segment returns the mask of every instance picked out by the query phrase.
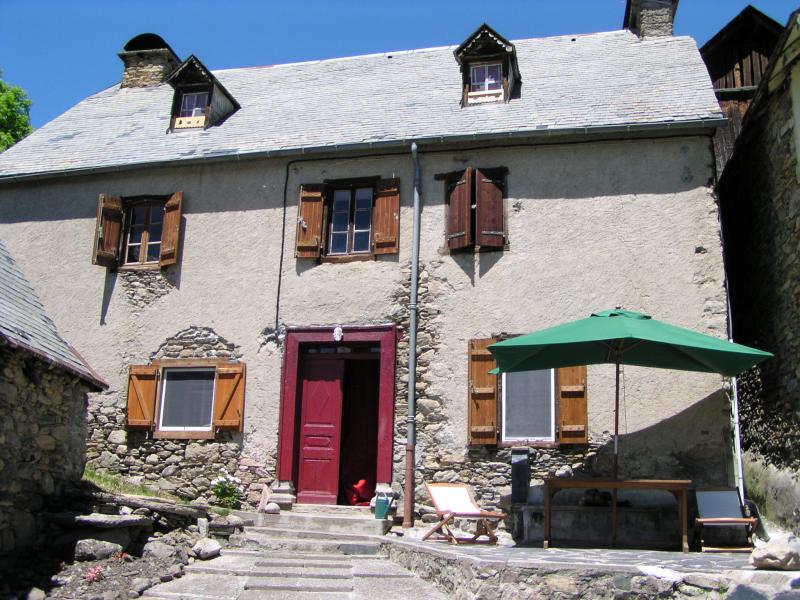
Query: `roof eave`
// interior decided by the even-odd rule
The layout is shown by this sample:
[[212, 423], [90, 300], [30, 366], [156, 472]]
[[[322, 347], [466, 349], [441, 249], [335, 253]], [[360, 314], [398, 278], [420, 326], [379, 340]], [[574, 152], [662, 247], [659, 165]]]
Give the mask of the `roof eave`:
[[407, 147], [412, 141], [420, 145], [442, 145], [496, 140], [525, 139], [539, 140], [580, 136], [612, 136], [622, 139], [650, 133], [657, 137], [676, 133], [712, 135], [715, 129], [726, 122], [726, 117], [719, 116], [688, 120], [645, 123], [579, 126], [566, 128], [538, 128], [500, 132], [431, 136], [410, 136], [402, 139], [313, 146], [303, 146], [270, 150], [258, 150], [246, 152], [228, 152], [188, 158], [138, 162], [125, 164], [6, 175], [0, 175], [0, 184], [68, 176], [77, 176], [126, 171], [138, 169], [223, 161], [286, 157], [335, 152], [374, 150]]

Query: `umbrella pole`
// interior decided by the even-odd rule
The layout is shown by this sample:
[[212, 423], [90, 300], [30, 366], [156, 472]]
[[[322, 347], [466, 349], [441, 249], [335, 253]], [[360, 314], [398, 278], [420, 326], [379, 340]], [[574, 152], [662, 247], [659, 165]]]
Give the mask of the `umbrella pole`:
[[615, 357], [616, 375], [615, 406], [614, 441], [613, 467], [612, 476], [615, 481], [618, 477], [618, 456], [619, 404], [620, 374], [620, 354], [618, 350]]

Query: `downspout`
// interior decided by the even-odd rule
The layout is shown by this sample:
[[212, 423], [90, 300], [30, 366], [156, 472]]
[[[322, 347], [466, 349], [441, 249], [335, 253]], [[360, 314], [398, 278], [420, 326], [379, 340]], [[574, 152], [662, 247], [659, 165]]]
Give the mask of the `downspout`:
[[408, 372], [408, 383], [406, 453], [403, 528], [409, 528], [413, 526], [413, 519], [415, 488], [416, 409], [415, 404], [417, 328], [418, 277], [419, 265], [420, 229], [420, 166], [417, 153], [418, 149], [416, 142], [411, 143], [411, 154], [414, 165], [413, 220], [413, 233], [410, 284], [409, 319]]

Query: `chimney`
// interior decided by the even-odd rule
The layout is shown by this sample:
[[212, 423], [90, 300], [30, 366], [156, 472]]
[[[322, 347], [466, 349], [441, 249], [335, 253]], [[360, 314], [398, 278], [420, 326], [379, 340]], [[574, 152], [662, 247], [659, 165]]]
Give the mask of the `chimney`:
[[164, 82], [180, 64], [180, 60], [171, 48], [160, 36], [150, 33], [145, 33], [132, 38], [118, 55], [124, 64], [124, 69], [121, 87], [149, 87], [158, 85]]
[[673, 26], [678, 0], [627, 0], [623, 28], [628, 29], [641, 38], [673, 36]]

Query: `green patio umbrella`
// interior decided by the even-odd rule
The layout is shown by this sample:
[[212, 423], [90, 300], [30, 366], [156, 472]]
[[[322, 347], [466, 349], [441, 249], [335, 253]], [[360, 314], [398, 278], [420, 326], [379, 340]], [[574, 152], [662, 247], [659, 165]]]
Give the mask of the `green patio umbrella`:
[[618, 308], [593, 314], [589, 317], [493, 344], [488, 347], [498, 365], [494, 372], [515, 372], [614, 362], [616, 369], [615, 420], [613, 478], [618, 477], [619, 374], [621, 364], [700, 372], [717, 373], [727, 376], [733, 376], [774, 355], [770, 353], [658, 321], [647, 315]]

